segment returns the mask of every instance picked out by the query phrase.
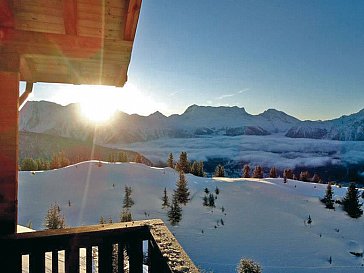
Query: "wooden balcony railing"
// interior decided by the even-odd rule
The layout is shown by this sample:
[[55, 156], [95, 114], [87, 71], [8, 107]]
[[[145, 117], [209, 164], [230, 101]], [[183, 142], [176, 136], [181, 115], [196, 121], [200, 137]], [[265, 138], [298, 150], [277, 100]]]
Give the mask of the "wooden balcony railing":
[[0, 273], [16, 273], [20, 272], [39, 273], [49, 272], [56, 273], [79, 273], [83, 272], [90, 273], [96, 272], [103, 273], [140, 273], [144, 272], [159, 273], [174, 273], [185, 272], [198, 273], [198, 270], [172, 234], [161, 220], [148, 220], [123, 223], [88, 226], [83, 227], [20, 233], [0, 238]]

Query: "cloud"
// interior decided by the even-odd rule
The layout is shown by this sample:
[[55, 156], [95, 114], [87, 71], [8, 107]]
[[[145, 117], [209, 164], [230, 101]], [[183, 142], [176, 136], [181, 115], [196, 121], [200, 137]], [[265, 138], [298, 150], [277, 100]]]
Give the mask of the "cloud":
[[270, 135], [268, 136], [241, 136], [233, 137], [223, 136], [205, 137], [190, 139], [165, 139], [127, 145], [123, 145], [123, 148], [134, 150], [142, 153], [151, 160], [156, 162], [160, 161], [165, 162], [169, 152], [173, 152], [176, 158], [181, 151], [187, 151], [190, 160], [206, 160], [214, 158], [225, 158], [236, 161], [241, 161], [250, 162], [252, 165], [275, 166], [281, 169], [289, 167], [292, 168], [299, 167], [318, 167], [330, 165], [337, 165], [364, 164], [364, 142], [345, 142], [326, 140], [302, 139], [293, 139], [278, 135]]
[[236, 93], [241, 94], [245, 92], [250, 90], [250, 88], [247, 88], [240, 90]]
[[221, 100], [231, 97], [235, 96], [237, 94], [227, 94], [217, 97], [217, 100]]

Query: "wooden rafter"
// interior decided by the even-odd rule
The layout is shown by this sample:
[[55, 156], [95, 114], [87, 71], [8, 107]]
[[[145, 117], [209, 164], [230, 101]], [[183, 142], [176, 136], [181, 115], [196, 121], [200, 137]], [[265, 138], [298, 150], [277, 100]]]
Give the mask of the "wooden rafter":
[[142, 0], [129, 0], [129, 2], [127, 14], [125, 27], [124, 34], [124, 39], [128, 41], [133, 41], [136, 33], [137, 25], [138, 20], [141, 7]]
[[77, 1], [75, 0], [63, 0], [63, 14], [64, 20], [65, 34], [72, 35], [77, 35]]

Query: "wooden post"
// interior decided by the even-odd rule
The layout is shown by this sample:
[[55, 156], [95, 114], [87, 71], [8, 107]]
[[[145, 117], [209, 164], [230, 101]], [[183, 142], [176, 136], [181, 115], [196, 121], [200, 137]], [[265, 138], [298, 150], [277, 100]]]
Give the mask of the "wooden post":
[[19, 72], [8, 72], [0, 71], [0, 236], [10, 234], [16, 233], [18, 201], [18, 109], [19, 87]]

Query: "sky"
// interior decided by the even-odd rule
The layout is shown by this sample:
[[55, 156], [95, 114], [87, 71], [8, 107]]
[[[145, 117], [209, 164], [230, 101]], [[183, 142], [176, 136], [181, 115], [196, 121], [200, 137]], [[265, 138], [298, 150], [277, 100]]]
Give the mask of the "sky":
[[142, 6], [128, 74], [128, 82], [124, 88], [113, 88], [64, 85], [36, 84], [31, 100], [49, 100], [65, 105], [72, 102], [79, 102], [94, 93], [110, 99], [124, 112], [148, 115], [158, 110], [166, 115], [181, 114], [189, 105], [234, 106], [244, 107], [250, 114], [258, 114], [269, 108], [278, 109], [303, 120], [331, 119], [356, 112], [364, 108], [364, 1], [338, 0], [253, 0], [183, 0], [144, 0]]

